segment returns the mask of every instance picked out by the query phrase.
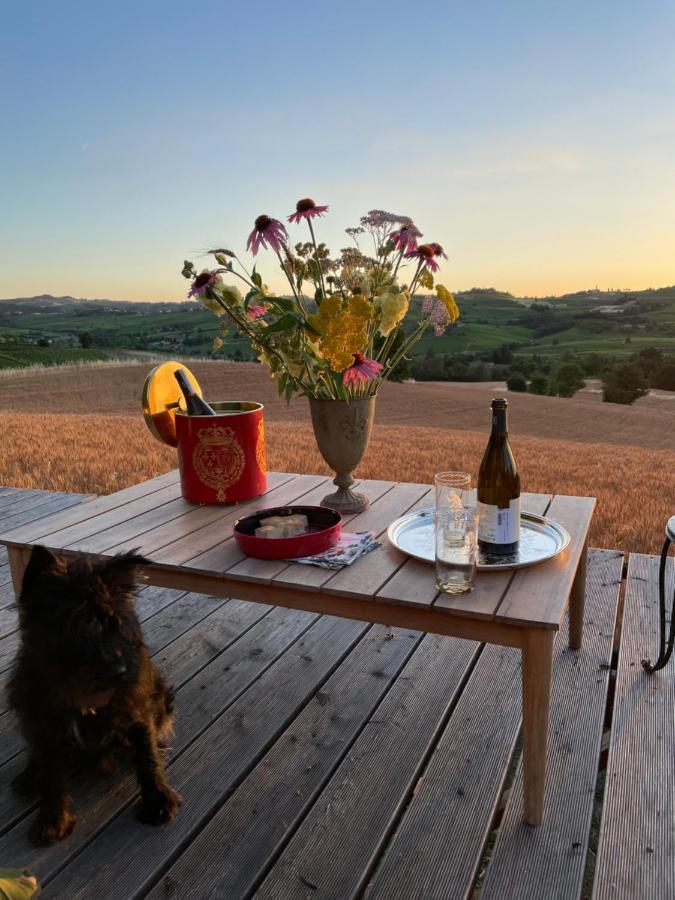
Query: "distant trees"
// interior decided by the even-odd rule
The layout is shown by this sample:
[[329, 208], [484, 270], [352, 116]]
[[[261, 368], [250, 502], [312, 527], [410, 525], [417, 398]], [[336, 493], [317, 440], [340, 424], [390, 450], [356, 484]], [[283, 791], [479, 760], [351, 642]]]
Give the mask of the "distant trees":
[[571, 397], [585, 385], [584, 377], [584, 373], [580, 366], [573, 362], [563, 362], [556, 370], [553, 381], [554, 391], [559, 397]]
[[519, 372], [512, 372], [510, 376], [507, 379], [507, 387], [509, 391], [516, 392], [527, 392], [527, 382], [523, 374]]
[[606, 375], [603, 379], [603, 401], [628, 405], [647, 394], [649, 389], [649, 383], [642, 369], [631, 360], [620, 365]]
[[529, 387], [529, 392], [538, 395], [547, 395], [550, 389], [549, 380], [546, 374], [540, 371], [535, 371], [530, 378]]
[[652, 381], [652, 386], [658, 389], [664, 390], [675, 391], [675, 360], [664, 364], [654, 375]]
[[491, 361], [496, 364], [511, 364], [513, 360], [513, 352], [511, 348], [508, 344], [505, 344], [500, 347], [492, 351], [491, 357]]
[[79, 334], [78, 339], [81, 347], [85, 349], [89, 349], [94, 346], [94, 335], [89, 331], [84, 331]]
[[665, 360], [663, 353], [655, 347], [647, 347], [640, 350], [638, 354], [632, 357], [635, 364], [640, 367], [648, 381], [651, 383], [660, 369], [664, 366]]

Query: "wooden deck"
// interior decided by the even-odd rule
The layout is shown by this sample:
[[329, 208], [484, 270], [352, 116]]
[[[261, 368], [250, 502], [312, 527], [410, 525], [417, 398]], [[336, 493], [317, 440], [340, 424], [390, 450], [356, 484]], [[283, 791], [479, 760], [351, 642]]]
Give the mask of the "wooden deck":
[[[162, 829], [145, 826], [135, 820], [137, 790], [131, 773], [107, 781], [83, 771], [72, 782], [78, 825], [69, 840], [50, 848], [34, 848], [25, 835], [35, 809], [7, 788], [26, 757], [11, 713], [0, 703], [0, 866], [27, 865], [40, 877], [45, 897], [64, 898], [299, 898], [377, 898], [381, 900], [453, 900], [457, 898], [590, 898], [597, 837], [599, 769], [612, 671], [613, 639], [623, 560], [617, 552], [593, 550], [589, 560], [584, 649], [579, 653], [568, 648], [565, 628], [558, 635], [555, 651], [546, 817], [539, 830], [523, 825], [519, 740], [521, 701], [519, 651], [470, 641], [154, 587], [140, 590], [138, 611], [151, 652], [177, 692], [179, 719], [169, 758], [170, 781], [185, 798], [178, 820]], [[637, 894], [616, 890], [616, 856], [631, 835], [603, 822], [596, 897], [673, 897], [666, 861], [674, 848], [670, 781], [658, 809], [671, 812], [640, 861], [638, 846], [626, 867], [652, 864]], [[654, 645], [655, 607], [645, 610], [642, 571], [636, 569], [628, 591], [644, 630], [631, 639], [619, 670], [618, 698], [636, 691], [622, 676], [625, 671], [646, 691], [657, 682], [638, 680], [639, 658]], [[0, 520], [18, 525], [87, 498], [0, 489]], [[5, 552], [0, 555], [0, 684], [5, 679], [17, 645], [17, 622]], [[611, 746], [608, 783], [619, 778], [625, 785], [605, 802], [626, 820], [639, 780], [624, 773], [636, 757], [631, 747], [618, 742]], [[616, 702], [623, 735], [633, 729], [634, 708]], [[663, 766], [672, 768], [672, 722], [663, 742]], [[664, 686], [672, 720], [673, 678], [671, 674], [657, 683]], [[636, 737], [647, 745], [651, 727], [646, 713]]]

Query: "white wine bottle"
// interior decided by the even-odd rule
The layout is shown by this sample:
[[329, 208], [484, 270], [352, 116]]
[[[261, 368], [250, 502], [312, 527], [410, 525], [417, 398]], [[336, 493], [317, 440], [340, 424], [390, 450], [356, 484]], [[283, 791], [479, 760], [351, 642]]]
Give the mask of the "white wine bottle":
[[509, 555], [517, 551], [520, 535], [520, 476], [509, 444], [507, 426], [507, 399], [494, 399], [491, 404], [492, 412], [492, 429], [488, 444], [479, 470], [477, 495], [478, 505], [478, 546], [486, 553], [498, 555]]

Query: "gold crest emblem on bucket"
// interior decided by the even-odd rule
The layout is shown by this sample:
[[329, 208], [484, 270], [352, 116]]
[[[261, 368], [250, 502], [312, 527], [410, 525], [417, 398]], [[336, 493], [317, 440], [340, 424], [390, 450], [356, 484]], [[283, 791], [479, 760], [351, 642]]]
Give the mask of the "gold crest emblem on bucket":
[[245, 464], [244, 452], [231, 428], [213, 426], [201, 429], [198, 435], [198, 442], [193, 452], [192, 461], [194, 469], [200, 481], [217, 492], [217, 501], [225, 502], [227, 489], [238, 482], [243, 472]]

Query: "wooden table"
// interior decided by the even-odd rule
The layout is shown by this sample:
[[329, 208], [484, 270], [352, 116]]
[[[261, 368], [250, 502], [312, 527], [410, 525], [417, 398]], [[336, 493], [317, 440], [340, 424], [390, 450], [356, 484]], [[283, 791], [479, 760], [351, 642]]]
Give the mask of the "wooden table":
[[[40, 544], [64, 552], [104, 556], [135, 548], [152, 562], [143, 572], [150, 584], [245, 600], [522, 648], [524, 806], [526, 822], [538, 826], [543, 818], [553, 643], [570, 599], [569, 644], [578, 651], [582, 640], [588, 532], [596, 500], [562, 495], [524, 494], [523, 509], [550, 516], [568, 528], [572, 540], [563, 554], [545, 564], [527, 569], [479, 574], [474, 592], [456, 596], [441, 594], [435, 588], [433, 567], [403, 555], [383, 538], [381, 547], [346, 569], [335, 571], [280, 561], [262, 561], [243, 556], [232, 538], [232, 524], [245, 511], [294, 503], [317, 504], [327, 491], [330, 480], [324, 476], [270, 473], [268, 494], [247, 503], [230, 506], [193, 506], [182, 499], [176, 471], [124, 490], [57, 513], [32, 524], [0, 533], [0, 543], [7, 545], [15, 592], [19, 590], [32, 545]], [[382, 536], [391, 521], [409, 511], [434, 505], [430, 485], [363, 480], [359, 486], [373, 501], [368, 511], [346, 519], [350, 530], [371, 530]]]

